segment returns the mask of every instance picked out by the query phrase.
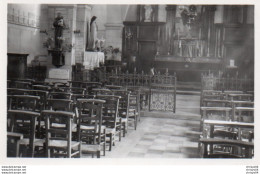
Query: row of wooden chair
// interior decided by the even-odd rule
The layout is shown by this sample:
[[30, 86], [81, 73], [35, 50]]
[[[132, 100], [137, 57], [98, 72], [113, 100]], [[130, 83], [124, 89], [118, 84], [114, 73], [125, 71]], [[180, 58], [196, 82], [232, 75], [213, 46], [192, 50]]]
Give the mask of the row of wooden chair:
[[[119, 134], [119, 138], [121, 141], [121, 128], [123, 131], [124, 137], [127, 131], [128, 123], [133, 122], [135, 130], [137, 125], [138, 103], [138, 96], [132, 96], [135, 100], [133, 108], [130, 107], [131, 103], [129, 101], [131, 96], [129, 92], [125, 90], [117, 91], [117, 93], [121, 93], [119, 97], [114, 96], [112, 100], [117, 101], [117, 111], [111, 112], [111, 105], [108, 104], [112, 97], [103, 94], [97, 89], [91, 91], [96, 94], [91, 96], [92, 98], [96, 97], [96, 99], [86, 99], [86, 94], [84, 94], [83, 89], [79, 94], [80, 88], [76, 90], [78, 95], [75, 95], [76, 91], [73, 91], [76, 87], [59, 87], [65, 91], [61, 92], [52, 92], [40, 90], [20, 89], [8, 89], [8, 103], [9, 111], [25, 112], [30, 106], [26, 105], [35, 105], [29, 112], [33, 112], [38, 113], [41, 111], [41, 115], [45, 115], [45, 108], [52, 109], [48, 112], [62, 112], [79, 113], [77, 117], [71, 117], [74, 122], [72, 125], [72, 131], [75, 135], [75, 132], [79, 132], [82, 134], [92, 132], [90, 131], [85, 131], [76, 130], [75, 127], [83, 127], [81, 126], [75, 126], [75, 118], [79, 123], [80, 117], [80, 113], [79, 109], [82, 101], [87, 102], [86, 100], [91, 100], [92, 104], [96, 100], [106, 99], [101, 108], [103, 110], [105, 105], [110, 106], [110, 110], [102, 111], [103, 115], [102, 120], [96, 123], [102, 123], [102, 126], [99, 126], [103, 132], [102, 143], [98, 140], [99, 145], [103, 143], [103, 151], [105, 156], [105, 151], [106, 143], [109, 142], [110, 146], [110, 151], [115, 141], [115, 136]], [[36, 128], [35, 135], [41, 131], [40, 129], [46, 129], [46, 122], [44, 127], [42, 121], [44, 118], [44, 116], [37, 116], [37, 121], [39, 122]], [[120, 118], [116, 116], [115, 126], [112, 126], [113, 120], [109, 120], [112, 117], [105, 117], [112, 114], [121, 116]], [[8, 134], [9, 139], [18, 137], [11, 133], [13, 130], [10, 128], [12, 124], [10, 122], [8, 131], [12, 131]], [[100, 158], [100, 148], [96, 148], [94, 145], [94, 150]], [[49, 151], [47, 146], [48, 157], [53, 156], [54, 150]], [[126, 96], [127, 100], [127, 106], [125, 102], [119, 102]], [[81, 151], [87, 151], [87, 146], [81, 146], [84, 147]], [[40, 96], [33, 96], [27, 94], [35, 94]], [[95, 138], [89, 138], [87, 139], [95, 141]], [[44, 95], [38, 95], [41, 91]], [[29, 102], [22, 99], [32, 100]], [[85, 109], [84, 114], [89, 111]], [[47, 132], [44, 134], [47, 139]], [[77, 96], [73, 101], [73, 96]], [[44, 137], [38, 135], [39, 139], [40, 138]], [[11, 112], [7, 115], [13, 115]], [[130, 115], [129, 119], [125, 118]], [[133, 115], [128, 113], [133, 112]], [[36, 99], [39, 101], [35, 103]], [[124, 92], [127, 95], [123, 95]], [[109, 91], [101, 89], [104, 91]], [[18, 93], [19, 95], [14, 95]], [[21, 94], [26, 94], [22, 96]], [[94, 121], [89, 121], [92, 123]], [[106, 118], [109, 118], [107, 121]], [[115, 94], [115, 90], [113, 93]], [[74, 92], [74, 94], [70, 93]]]

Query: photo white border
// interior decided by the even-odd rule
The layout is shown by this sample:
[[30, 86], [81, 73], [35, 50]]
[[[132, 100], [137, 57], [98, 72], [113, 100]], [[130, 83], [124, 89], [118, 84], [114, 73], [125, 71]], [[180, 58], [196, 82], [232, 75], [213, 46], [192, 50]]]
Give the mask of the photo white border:
[[[174, 167], [181, 166], [187, 170], [186, 166], [194, 165], [203, 167], [206, 165], [212, 165], [214, 166], [219, 165], [223, 166], [236, 165], [242, 166], [247, 165], [260, 165], [259, 156], [259, 131], [259, 101], [259, 80], [257, 80], [260, 71], [256, 67], [260, 67], [258, 58], [259, 54], [259, 34], [258, 30], [260, 29], [259, 22], [259, 17], [260, 3], [255, 0], [220, 0], [216, 1], [194, 0], [181, 0], [177, 1], [161, 0], [147, 0], [143, 1], [139, 0], [128, 1], [124, 0], [111, 0], [107, 1], [95, 0], [90, 0], [86, 1], [80, 0], [54, 0], [56, 1], [48, 0], [45, 1], [41, 0], [0, 0], [0, 17], [1, 21], [0, 38], [1, 41], [0, 46], [1, 65], [0, 72], [0, 88], [2, 96], [0, 100], [1, 112], [2, 110], [0, 125], [0, 165], [25, 165], [56, 166], [62, 165], [60, 169], [70, 165], [76, 166], [74, 165], [94, 166], [98, 167], [101, 165], [105, 167], [108, 166], [133, 166], [131, 165], [140, 166], [154, 166]], [[120, 159], [113, 158], [113, 159], [104, 158], [96, 159], [55, 159], [35, 158], [31, 159], [25, 158], [6, 158], [6, 94], [7, 60], [7, 3], [25, 3], [32, 4], [36, 3], [38, 4], [42, 3], [47, 4], [120, 4], [193, 4], [214, 4], [218, 5], [233, 4], [237, 4], [254, 5], [255, 7], [255, 47], [255, 120], [255, 136], [254, 140], [255, 148], [255, 157], [252, 159], [191, 159], [166, 159], [162, 158], [154, 159], [134, 159], [130, 158]], [[214, 170], [210, 170], [210, 173], [216, 173], [213, 171], [218, 168], [213, 166]], [[173, 170], [169, 173], [175, 173]]]

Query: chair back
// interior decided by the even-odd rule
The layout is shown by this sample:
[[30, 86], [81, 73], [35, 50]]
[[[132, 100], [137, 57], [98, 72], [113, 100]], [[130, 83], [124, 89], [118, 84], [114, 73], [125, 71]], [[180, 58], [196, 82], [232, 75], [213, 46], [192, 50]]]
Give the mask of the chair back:
[[28, 89], [13, 88], [7, 88], [7, 95], [24, 95], [29, 94], [28, 91]]
[[73, 109], [73, 105], [72, 107], [73, 102], [72, 100], [64, 99], [48, 99], [47, 102], [48, 109], [56, 111], [72, 111]]
[[[72, 144], [72, 124], [73, 118], [76, 114], [72, 112], [58, 111], [48, 110], [44, 110], [43, 112], [42, 110], [42, 115], [45, 119], [46, 138], [46, 142], [47, 156], [50, 157], [58, 157], [60, 156], [65, 157], [69, 157], [69, 159], [72, 155], [72, 148], [71, 150]], [[65, 153], [60, 153], [60, 151], [62, 151]], [[50, 149], [51, 151], [52, 149], [52, 155], [51, 153]]]
[[71, 100], [72, 94], [71, 93], [63, 92], [51, 92], [50, 94], [50, 98], [53, 99], [67, 99]]
[[39, 96], [27, 95], [11, 95], [13, 96], [8, 96], [9, 98], [9, 103], [8, 105], [9, 109], [17, 109], [31, 111], [36, 111], [39, 107], [38, 108], [39, 104], [40, 98]]
[[31, 89], [31, 84], [32, 86], [31, 82], [21, 81], [15, 81], [14, 84], [16, 88], [27, 89]]
[[103, 125], [110, 128], [116, 128], [116, 121], [118, 117], [119, 99], [121, 97], [116, 96], [112, 96], [108, 95], [109, 96], [102, 95], [104, 96], [96, 96], [97, 99], [105, 100], [107, 102], [103, 104], [103, 117], [102, 115], [103, 121]]
[[69, 84], [70, 88], [73, 87], [81, 88], [82, 86], [82, 81], [69, 81]]
[[119, 96], [121, 97], [119, 101], [119, 116], [123, 118], [128, 118], [129, 114], [129, 107], [130, 95], [130, 91], [122, 90], [115, 90], [113, 91], [114, 95]]
[[91, 99], [78, 99], [78, 108], [79, 112], [78, 127], [78, 139], [88, 144], [100, 144], [101, 140], [101, 136], [102, 118], [102, 109], [103, 105], [106, 101], [105, 100]]
[[94, 88], [90, 91], [95, 95], [109, 95], [113, 94], [111, 90], [106, 88]]
[[35, 90], [39, 90], [50, 91], [52, 88], [50, 86], [46, 85], [34, 85], [31, 87]]
[[39, 96], [40, 98], [40, 106], [41, 110], [45, 109], [47, 102], [48, 96], [49, 98], [49, 93], [48, 91], [40, 90], [28, 90], [28, 92], [30, 95]]
[[10, 121], [10, 123], [7, 127], [9, 132], [10, 132], [22, 133], [24, 137], [29, 139], [29, 147], [28, 154], [31, 158], [33, 156], [34, 152], [35, 130], [36, 132], [36, 120], [40, 115], [40, 113], [36, 112], [20, 110], [8, 110], [7, 116]]

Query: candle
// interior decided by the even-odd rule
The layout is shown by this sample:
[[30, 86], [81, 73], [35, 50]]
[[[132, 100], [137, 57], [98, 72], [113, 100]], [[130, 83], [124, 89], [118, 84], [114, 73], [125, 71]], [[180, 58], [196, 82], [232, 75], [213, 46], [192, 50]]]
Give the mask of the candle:
[[199, 30], [199, 40], [201, 40], [201, 27]]

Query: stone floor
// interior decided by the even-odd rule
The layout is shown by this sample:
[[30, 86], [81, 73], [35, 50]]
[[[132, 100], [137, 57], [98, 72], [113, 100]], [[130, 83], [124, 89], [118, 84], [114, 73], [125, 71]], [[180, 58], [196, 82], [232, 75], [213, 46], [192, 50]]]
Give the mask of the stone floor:
[[142, 115], [141, 120], [138, 125], [137, 130], [130, 129], [126, 137], [122, 138], [121, 142], [116, 142], [116, 144], [113, 148], [111, 152], [107, 151], [105, 156], [101, 156], [101, 158], [199, 158], [198, 148], [199, 130], [199, 121], [200, 117], [199, 112], [199, 105], [200, 97], [197, 95], [177, 95], [177, 109], [176, 113], [166, 112], [143, 112]]

